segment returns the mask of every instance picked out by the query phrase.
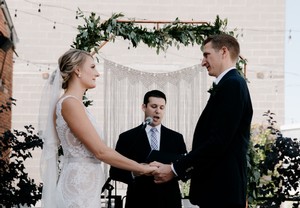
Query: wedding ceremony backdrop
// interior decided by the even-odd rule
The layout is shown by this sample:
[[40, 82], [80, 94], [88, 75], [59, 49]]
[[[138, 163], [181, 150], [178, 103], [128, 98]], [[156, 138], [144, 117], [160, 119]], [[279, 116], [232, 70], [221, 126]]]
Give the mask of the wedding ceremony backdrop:
[[[176, 129], [183, 134], [186, 138], [192, 138], [193, 131], [193, 127], [196, 123], [207, 99], [207, 75], [205, 70], [199, 65], [184, 68], [176, 71], [161, 73], [144, 72], [140, 70], [126, 67], [110, 61], [104, 60], [105, 79], [105, 91], [104, 96], [105, 110], [104, 115], [106, 134], [105, 138], [110, 138], [109, 142], [111, 146], [115, 146], [116, 138], [118, 138], [119, 133], [131, 128], [141, 123], [144, 119], [142, 111], [142, 107], [143, 97], [146, 92], [152, 89], [158, 89], [163, 91], [167, 96], [167, 108], [165, 116], [167, 125], [172, 129]], [[191, 139], [187, 140], [187, 146], [191, 148]]]
[[[167, 0], [162, 2], [158, 1], [98, 1], [94, 0], [87, 2], [82, 0], [66, 1], [11, 0], [7, 2], [19, 40], [15, 49], [17, 53], [14, 58], [13, 81], [13, 98], [18, 99], [12, 111], [12, 129], [22, 129], [24, 125], [31, 124], [38, 127], [38, 108], [41, 96], [41, 90], [48, 77], [57, 67], [57, 58], [73, 44], [78, 33], [78, 27], [85, 24], [78, 12], [78, 8], [88, 17], [93, 11], [104, 21], [110, 18], [113, 13], [123, 12], [125, 20], [150, 20], [171, 22], [177, 20], [199, 21], [213, 23], [218, 15], [223, 19], [228, 19], [227, 31], [235, 31], [241, 46], [241, 53], [247, 60], [247, 69], [246, 74], [254, 108], [254, 114], [253, 123], [261, 124], [266, 119], [261, 116], [265, 111], [270, 110], [275, 113], [279, 125], [283, 124], [284, 116], [284, 92], [283, 88], [284, 80], [284, 40], [286, 32], [284, 26], [285, 5], [284, 1], [260, 0], [251, 1], [243, 0], [228, 1], [190, 0], [184, 2]], [[152, 89], [159, 89], [165, 92], [167, 97], [167, 109], [163, 124], [183, 134], [188, 148], [190, 148], [195, 125], [205, 105], [209, 95], [207, 92], [213, 79], [209, 77], [205, 68], [200, 66], [202, 53], [198, 44], [172, 45], [166, 51], [161, 50], [157, 54], [156, 47], [152, 48], [143, 43], [135, 46], [132, 42], [117, 36], [114, 40], [110, 40], [94, 55], [100, 75], [98, 79], [96, 88], [87, 92], [88, 99], [92, 100], [92, 104], [88, 108], [92, 111], [99, 123], [99, 127], [103, 133], [103, 138], [109, 146], [114, 147], [119, 133], [140, 124], [143, 120], [143, 114], [141, 107], [145, 92]], [[40, 151], [36, 150], [33, 154], [33, 159], [25, 165], [35, 180], [40, 181], [39, 174], [39, 163]], [[142, 24], [136, 27], [163, 28], [164, 24], [158, 25], [154, 24]]]

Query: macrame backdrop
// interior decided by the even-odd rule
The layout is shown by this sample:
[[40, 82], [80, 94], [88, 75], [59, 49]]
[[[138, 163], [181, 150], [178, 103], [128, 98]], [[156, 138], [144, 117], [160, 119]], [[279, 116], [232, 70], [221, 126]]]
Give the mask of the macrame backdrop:
[[146, 72], [142, 69], [135, 69], [106, 60], [104, 60], [104, 105], [104, 138], [109, 146], [114, 147], [120, 133], [136, 126], [142, 123], [144, 119], [144, 113], [142, 110], [143, 98], [145, 93], [150, 90], [157, 89], [162, 91], [166, 94], [167, 100], [166, 111], [162, 124], [168, 127], [183, 134], [188, 150], [191, 148], [193, 134], [196, 123], [207, 101], [208, 96], [207, 89], [207, 71], [199, 65], [188, 67], [175, 71], [165, 73], [163, 72], [154, 73]]

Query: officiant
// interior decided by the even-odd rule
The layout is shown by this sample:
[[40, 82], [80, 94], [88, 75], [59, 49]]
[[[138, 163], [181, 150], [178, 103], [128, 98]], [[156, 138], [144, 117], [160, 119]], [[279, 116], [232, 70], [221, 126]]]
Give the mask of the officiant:
[[[144, 100], [142, 106], [142, 110], [144, 111], [145, 119], [142, 124], [134, 128], [120, 134], [115, 149], [123, 155], [140, 163], [148, 163], [154, 161], [159, 161], [166, 164], [169, 164], [187, 152], [183, 137], [183, 135], [162, 125], [162, 121], [166, 110], [166, 96], [162, 91], [156, 90], [150, 90], [144, 96]], [[125, 208], [154, 208], [181, 208], [181, 194], [178, 181], [176, 178], [166, 183], [160, 184], [155, 184], [153, 176], [142, 176], [137, 173], [123, 170], [117, 168], [111, 167], [110, 172], [110, 177], [114, 180], [120, 181], [128, 185], [127, 187]]]

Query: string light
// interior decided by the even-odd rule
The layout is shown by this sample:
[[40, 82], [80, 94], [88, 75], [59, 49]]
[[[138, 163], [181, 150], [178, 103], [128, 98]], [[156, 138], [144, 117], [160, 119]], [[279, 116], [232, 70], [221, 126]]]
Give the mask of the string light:
[[238, 37], [238, 38], [242, 43], [244, 40], [244, 30], [245, 29], [241, 28], [241, 31]]
[[[73, 12], [76, 12], [75, 19], [78, 19], [78, 11], [73, 10], [69, 8], [55, 5], [47, 4], [43, 4], [44, 9], [46, 7], [48, 7], [62, 9]], [[244, 36], [243, 31], [245, 30], [249, 31], [262, 32], [270, 32], [270, 30], [264, 30], [260, 28], [261, 29], [257, 29], [250, 28], [246, 29], [242, 29], [242, 32], [241, 37], [243, 38]], [[38, 12], [41, 12], [41, 3], [34, 2], [31, 0], [22, 0], [24, 1], [31, 4], [38, 5], [39, 7]], [[110, 16], [102, 13], [101, 13], [93, 11], [81, 10], [84, 13], [92, 13], [92, 12], [105, 17], [109, 17]], [[274, 29], [273, 32], [286, 32], [286, 30], [278, 30]], [[136, 18], [136, 17], [133, 19], [140, 20], [145, 20], [147, 19]], [[41, 18], [48, 19], [48, 18], [40, 16]], [[300, 32], [298, 29], [298, 31], [294, 30], [292, 31], [295, 32]], [[17, 8], [15, 11], [15, 17], [17, 16], [16, 14]], [[29, 12], [25, 12], [25, 11], [23, 12], [29, 14]], [[49, 21], [54, 22], [53, 20], [49, 20]], [[65, 24], [63, 23], [59, 23], [60, 24]], [[57, 24], [58, 22], [56, 20]], [[155, 29], [155, 28], [156, 27], [152, 28]], [[77, 26], [76, 27], [77, 29]]]
[[[77, 26], [75, 26], [68, 24], [56, 21], [43, 16], [39, 15], [35, 13], [31, 13], [26, 11], [20, 10], [15, 9], [15, 12], [18, 11], [20, 13], [21, 11], [21, 13], [29, 15], [38, 17], [50, 22], [54, 23], [54, 25], [58, 24], [62, 25], [66, 25], [73, 28], [73, 29], [77, 29]], [[16, 13], [15, 13], [15, 17], [17, 17]], [[53, 29], [55, 29], [54, 27]]]
[[[288, 32], [288, 43], [292, 43], [292, 32], [296, 33], [300, 32], [299, 30], [290, 29], [286, 30], [274, 29], [273, 30], [265, 29], [245, 28], [247, 29], [241, 28], [241, 34], [240, 32], [241, 41], [245, 40], [244, 39], [244, 31], [264, 32], [268, 32], [267, 33], [271, 32], [278, 33], [276, 32], [283, 33], [283, 31], [286, 35]], [[53, 23], [53, 29], [56, 29], [56, 23], [71, 26], [71, 27], [77, 29], [77, 24], [76, 26], [68, 24], [62, 23], [57, 22], [41, 15], [38, 15], [35, 11], [34, 14], [26, 11], [22, 13], [21, 14], [21, 18], [23, 13], [30, 15], [33, 15], [46, 20]], [[50, 7], [55, 8], [69, 10], [67, 11], [72, 11], [76, 13], [75, 17], [76, 21], [79, 17], [78, 11], [76, 11], [66, 8], [53, 5], [49, 5], [47, 6], [43, 3], [44, 10], [46, 6], [47, 7]], [[36, 66], [40, 72], [43, 68], [44, 69], [50, 70], [50, 65], [49, 63], [46, 67], [46, 64], [44, 64], [44, 67], [39, 66]], [[14, 17], [17, 18], [18, 14], [20, 19], [20, 16], [18, 13], [22, 12], [22, 11], [15, 9], [14, 12]], [[46, 12], [41, 13], [41, 4], [38, 4], [38, 13], [42, 14]], [[37, 64], [27, 61], [27, 66], [31, 65], [35, 65]], [[128, 50], [131, 47], [130, 42], [129, 43]], [[272, 73], [271, 71], [270, 76], [272, 79]], [[276, 87], [275, 91], [277, 92], [278, 89]], [[74, 13], [72, 13], [73, 19], [74, 17]], [[166, 59], [166, 51], [164, 55]], [[37, 6], [37, 4], [35, 4], [35, 9]], [[103, 15], [102, 13], [102, 16], [109, 16], [107, 15]], [[30, 2], [30, 3], [34, 4], [31, 2]], [[139, 18], [134, 18], [137, 19]], [[170, 53], [169, 51], [168, 54]]]
[[41, 4], [39, 4], [38, 12], [41, 12]]
[[24, 63], [28, 68], [33, 69], [35, 68], [36, 71], [43, 72], [43, 71], [47, 72], [55, 70], [57, 67], [57, 63], [45, 63], [35, 62], [24, 59], [18, 57], [14, 57], [13, 61], [15, 64], [19, 64]]
[[[59, 24], [71, 26], [67, 24], [58, 22], [50, 19], [47, 17], [35, 14], [25, 11], [15, 9], [14, 12], [15, 12], [14, 16], [16, 17], [18, 16], [17, 12], [21, 12], [26, 14], [31, 15], [37, 16], [51, 22], [55, 22], [53, 29], [57, 28], [56, 27], [56, 23]], [[245, 29], [243, 28], [242, 27], [240, 36], [242, 41], [244, 37], [244, 31], [248, 31], [261, 32], [270, 32], [270, 30], [256, 29], [251, 28]], [[78, 19], [79, 18], [78, 13], [78, 11], [76, 11], [63, 7], [52, 5], [47, 5], [43, 4], [43, 7], [51, 7], [55, 8], [64, 9], [70, 11], [76, 12], [75, 19]], [[274, 29], [273, 32], [279, 32], [281, 33], [287, 31], [285, 30], [280, 30]], [[289, 30], [289, 40], [293, 39], [292, 38], [291, 34], [291, 30]], [[39, 12], [41, 13], [41, 4], [38, 4], [39, 8], [38, 11]], [[29, 0], [23, 0], [25, 1], [32, 4], [37, 4], [37, 3], [30, 2]], [[83, 11], [82, 9], [82, 12], [87, 13], [87, 12], [92, 13], [89, 11]], [[293, 32], [300, 32], [299, 30], [293, 30]], [[107, 17], [107, 15], [103, 14], [100, 15], [103, 16]], [[72, 26], [73, 28], [77, 29], [77, 26]], [[134, 18], [137, 20], [142, 19], [140, 18]], [[141, 20], [145, 20], [147, 19], [143, 19]], [[155, 27], [152, 29], [156, 29]]]
[[[43, 3], [43, 7], [45, 8], [48, 7], [62, 9], [73, 12], [74, 12], [76, 11], [69, 8], [61, 6], [54, 5], [48, 4]], [[109, 17], [110, 16], [102, 13], [101, 13], [93, 11], [81, 10], [81, 11], [85, 13], [90, 13], [88, 14], [92, 13], [92, 12], [105, 17]], [[30, 0], [22, 0], [24, 1], [31, 4], [38, 5], [39, 5], [39, 8], [40, 8], [41, 6], [40, 2], [39, 4]], [[41, 10], [39, 9], [39, 13]]]
[[292, 31], [290, 28], [288, 38], [288, 42], [291, 42], [292, 38], [292, 33], [291, 35]]
[[[66, 7], [54, 5], [48, 4], [44, 4], [43, 2], [43, 7], [50, 7], [55, 8], [62, 9], [73, 12], [76, 12], [76, 14], [75, 18], [78, 19], [78, 11], [76, 11]], [[109, 18], [111, 16], [106, 14], [93, 11], [84, 10], [80, 10], [84, 13], [88, 13], [89, 14], [93, 12], [94, 13], [101, 16]], [[266, 29], [264, 30], [260, 28], [261, 29], [255, 29], [249, 28], [247, 29], [243, 29], [248, 31], [265, 32], [270, 32], [270, 30]], [[41, 8], [41, 3], [34, 2], [31, 0], [22, 0], [30, 4], [39, 5], [39, 8]], [[273, 32], [286, 32], [286, 30], [273, 30]], [[132, 19], [139, 20], [148, 20], [143, 18], [138, 18], [136, 17]], [[293, 30], [293, 32], [299, 32], [300, 34], [300, 30]], [[155, 28], [156, 27], [152, 28], [155, 29]], [[52, 20], [51, 22], [53, 22]]]

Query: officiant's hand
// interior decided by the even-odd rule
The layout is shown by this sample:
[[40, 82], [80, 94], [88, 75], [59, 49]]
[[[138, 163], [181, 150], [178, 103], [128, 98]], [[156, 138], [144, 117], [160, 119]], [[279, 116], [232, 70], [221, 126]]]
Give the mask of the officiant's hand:
[[157, 168], [154, 172], [153, 170], [154, 182], [157, 183], [163, 183], [169, 181], [175, 177], [175, 174], [173, 172], [170, 164], [164, 164], [157, 162], [153, 162], [149, 164], [151, 165], [149, 166], [156, 166]]

